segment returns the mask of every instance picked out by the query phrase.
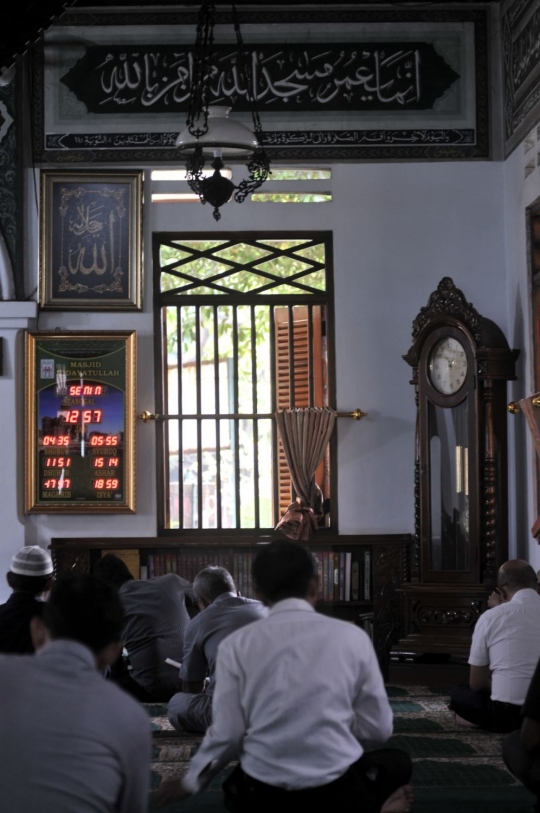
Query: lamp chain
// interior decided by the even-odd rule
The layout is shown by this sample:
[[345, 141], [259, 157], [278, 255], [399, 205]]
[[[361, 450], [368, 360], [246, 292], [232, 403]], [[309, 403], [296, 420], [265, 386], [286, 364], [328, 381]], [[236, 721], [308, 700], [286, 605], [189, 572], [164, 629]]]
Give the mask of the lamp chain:
[[253, 70], [248, 70], [247, 65], [245, 49], [241, 34], [238, 13], [235, 4], [231, 2], [234, 29], [236, 34], [239, 67], [239, 71], [246, 89], [246, 96], [251, 108], [254, 130], [256, 136], [260, 146], [262, 146], [262, 129], [257, 104], [257, 90], [255, 86], [255, 78]]
[[[196, 46], [194, 54], [193, 74], [191, 84], [191, 91], [189, 100], [188, 121], [189, 133], [198, 139], [208, 132], [208, 112], [210, 75], [213, 53], [215, 13], [215, 4], [209, 0], [204, 0], [199, 11], [196, 36]], [[204, 120], [201, 127], [200, 121], [201, 115]]]

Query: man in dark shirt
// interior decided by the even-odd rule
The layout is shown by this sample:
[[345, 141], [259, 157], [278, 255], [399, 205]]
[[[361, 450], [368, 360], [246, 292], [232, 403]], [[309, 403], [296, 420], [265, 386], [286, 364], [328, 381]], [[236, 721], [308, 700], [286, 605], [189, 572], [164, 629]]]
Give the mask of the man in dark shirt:
[[538, 801], [533, 810], [540, 812], [540, 661], [532, 678], [522, 711], [523, 721], [520, 729], [513, 732], [506, 738], [503, 744], [503, 757], [508, 768], [523, 784], [530, 791], [537, 796]]
[[185, 626], [190, 622], [185, 600], [193, 595], [190, 582], [173, 573], [150, 580], [135, 580], [124, 562], [113, 554], [106, 554], [94, 565], [93, 574], [118, 589], [125, 616], [123, 635], [123, 642], [128, 654], [131, 666], [129, 674], [118, 675], [113, 668], [113, 678], [129, 692], [143, 702], [168, 701], [179, 688], [178, 673], [165, 662], [166, 657], [180, 662], [182, 656]]
[[50, 589], [52, 583], [53, 563], [49, 553], [38, 546], [25, 546], [13, 556], [10, 570], [6, 575], [7, 581], [13, 592], [7, 602], [0, 606], [0, 653], [30, 654], [34, 652], [30, 629], [30, 622], [33, 617], [42, 615], [44, 603], [37, 598]]
[[[185, 630], [184, 645], [180, 675], [183, 691], [171, 697], [168, 709], [169, 720], [174, 727], [181, 730], [190, 730], [204, 733], [211, 723], [215, 667], [219, 644], [233, 632], [250, 623], [266, 616], [267, 612], [262, 603], [238, 596], [232, 576], [225, 568], [210, 566], [198, 573], [193, 584], [194, 594], [201, 612], [189, 622]], [[204, 691], [204, 684], [206, 678], [210, 679]]]

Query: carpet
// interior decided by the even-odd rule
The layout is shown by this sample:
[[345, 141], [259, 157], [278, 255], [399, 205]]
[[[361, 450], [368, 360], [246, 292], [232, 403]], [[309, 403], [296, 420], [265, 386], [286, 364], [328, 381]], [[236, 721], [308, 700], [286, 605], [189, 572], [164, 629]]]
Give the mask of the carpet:
[[[411, 686], [406, 687], [388, 686], [387, 690], [394, 713], [394, 735], [387, 745], [407, 751], [413, 760], [414, 813], [529, 813], [534, 797], [507, 771], [501, 756], [503, 735], [456, 727], [448, 707], [450, 688]], [[157, 788], [163, 779], [182, 775], [203, 738], [199, 735], [176, 732], [167, 720], [165, 706], [146, 706], [151, 718], [153, 733], [152, 788]], [[181, 803], [174, 803], [165, 809], [170, 813], [223, 813], [225, 809], [222, 802], [221, 784], [229, 771], [229, 767], [215, 777], [204, 793]], [[156, 810], [151, 801], [149, 811]]]

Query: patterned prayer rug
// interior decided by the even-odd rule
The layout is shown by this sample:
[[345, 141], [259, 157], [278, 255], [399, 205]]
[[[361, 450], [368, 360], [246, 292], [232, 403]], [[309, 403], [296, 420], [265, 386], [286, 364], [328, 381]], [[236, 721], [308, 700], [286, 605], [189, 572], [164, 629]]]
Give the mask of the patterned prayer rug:
[[[403, 749], [411, 755], [414, 767], [412, 783], [415, 797], [412, 813], [529, 813], [534, 797], [507, 771], [502, 758], [502, 741], [504, 736], [456, 726], [448, 707], [450, 688], [411, 686], [406, 687], [388, 686], [387, 690], [394, 712], [394, 734], [388, 745]], [[176, 732], [168, 722], [165, 706], [146, 706], [151, 718], [153, 733], [152, 788], [157, 788], [163, 779], [180, 776], [186, 771], [190, 759], [202, 740], [200, 735]], [[174, 803], [165, 809], [171, 813], [223, 813], [221, 783], [229, 771], [229, 767], [215, 777], [204, 793], [182, 803]], [[151, 802], [150, 811], [156, 809]]]

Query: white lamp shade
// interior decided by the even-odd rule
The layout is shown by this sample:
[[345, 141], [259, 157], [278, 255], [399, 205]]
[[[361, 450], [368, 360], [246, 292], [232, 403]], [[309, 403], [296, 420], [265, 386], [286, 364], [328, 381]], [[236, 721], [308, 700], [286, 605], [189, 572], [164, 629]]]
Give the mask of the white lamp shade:
[[[203, 155], [211, 156], [219, 151], [223, 157], [234, 157], [250, 155], [256, 150], [259, 145], [254, 133], [246, 125], [228, 118], [231, 108], [223, 106], [208, 106], [208, 132], [198, 139], [191, 134], [187, 126], [181, 131], [174, 145], [185, 152], [191, 152], [198, 146], [203, 147]], [[204, 116], [195, 121], [195, 128], [204, 126]]]

